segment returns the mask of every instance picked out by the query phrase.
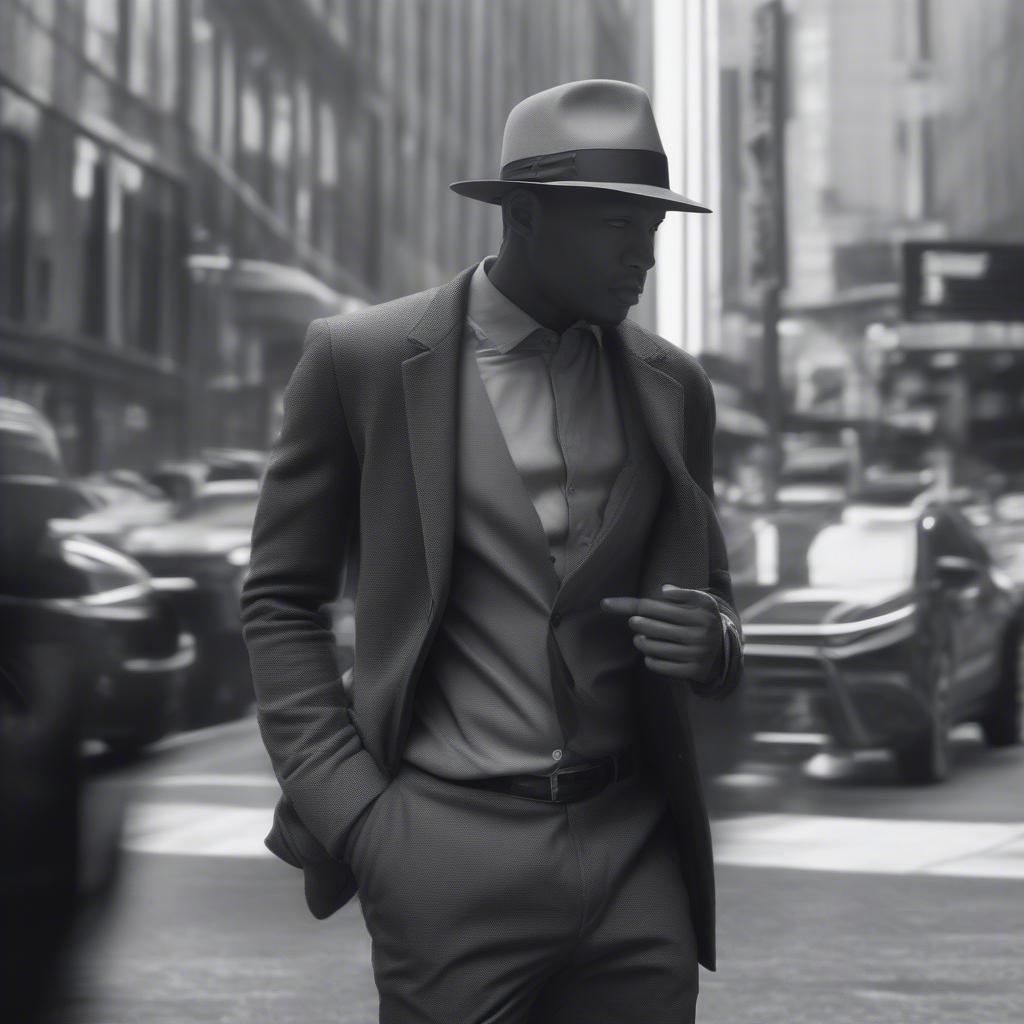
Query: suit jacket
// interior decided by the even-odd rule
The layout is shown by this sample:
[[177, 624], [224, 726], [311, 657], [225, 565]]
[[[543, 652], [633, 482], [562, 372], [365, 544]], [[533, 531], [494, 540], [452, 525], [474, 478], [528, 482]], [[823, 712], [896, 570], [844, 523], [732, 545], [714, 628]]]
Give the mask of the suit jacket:
[[[305, 871], [307, 902], [318, 917], [327, 916], [350, 899], [357, 885], [342, 857], [350, 827], [398, 771], [411, 718], [415, 685], [444, 610], [450, 579], [453, 532], [458, 361], [471, 267], [443, 286], [350, 314], [314, 321], [284, 396], [284, 421], [266, 470], [253, 528], [250, 564], [241, 595], [242, 623], [253, 674], [259, 728], [283, 791], [266, 845], [275, 853]], [[711, 459], [716, 408], [708, 377], [694, 358], [628, 320], [607, 335], [623, 350], [627, 386], [632, 388], [669, 479], [646, 551], [639, 594], [656, 597], [664, 583], [707, 590], [738, 627], [725, 547], [713, 500]], [[671, 807], [702, 964], [714, 970], [714, 882], [709, 826], [695, 754], [686, 685], [648, 672], [639, 660], [641, 724]], [[327, 605], [337, 594], [348, 528], [358, 529], [360, 562], [356, 598], [356, 657], [350, 702], [343, 687]], [[741, 679], [742, 657], [733, 657], [727, 677], [710, 695], [726, 696]]]

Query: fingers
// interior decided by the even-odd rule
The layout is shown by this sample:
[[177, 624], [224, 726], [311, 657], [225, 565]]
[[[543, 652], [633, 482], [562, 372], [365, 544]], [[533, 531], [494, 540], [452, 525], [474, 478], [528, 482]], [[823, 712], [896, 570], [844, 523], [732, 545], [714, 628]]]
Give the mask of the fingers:
[[706, 622], [711, 609], [694, 604], [648, 598], [614, 597], [601, 600], [601, 608], [606, 612], [644, 617], [680, 625], [698, 625]]
[[663, 598], [679, 605], [707, 609], [714, 612], [718, 612], [718, 605], [714, 597], [702, 590], [691, 588], [683, 588], [670, 584], [666, 584], [661, 589]]
[[638, 635], [633, 638], [634, 646], [646, 656], [656, 659], [678, 663], [694, 664], [707, 654], [702, 645], [677, 643], [655, 640], [645, 635]]
[[643, 616], [633, 616], [628, 619], [628, 625], [635, 633], [649, 638], [668, 641], [678, 644], [701, 644], [707, 641], [709, 630], [704, 622], [698, 625], [683, 625]]

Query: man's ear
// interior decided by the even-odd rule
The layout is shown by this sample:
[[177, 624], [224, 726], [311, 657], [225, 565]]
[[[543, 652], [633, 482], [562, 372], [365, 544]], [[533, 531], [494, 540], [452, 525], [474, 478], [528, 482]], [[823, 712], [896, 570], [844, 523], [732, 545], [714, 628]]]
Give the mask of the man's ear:
[[503, 219], [506, 230], [525, 240], [529, 239], [535, 234], [539, 219], [540, 200], [533, 191], [525, 188], [515, 188], [502, 198]]

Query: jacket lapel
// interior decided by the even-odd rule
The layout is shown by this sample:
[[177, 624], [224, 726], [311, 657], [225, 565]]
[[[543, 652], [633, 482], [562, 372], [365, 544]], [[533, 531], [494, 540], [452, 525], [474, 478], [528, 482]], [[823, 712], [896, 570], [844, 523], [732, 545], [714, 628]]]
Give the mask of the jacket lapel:
[[658, 363], [664, 361], [665, 355], [640, 327], [627, 320], [622, 322], [616, 330], [623, 352], [621, 363], [624, 367], [627, 379], [637, 397], [651, 440], [670, 476], [678, 498], [682, 498], [681, 489], [696, 486], [690, 476], [683, 457], [684, 429], [684, 395], [682, 386], [673, 376], [658, 368]]
[[402, 372], [409, 442], [433, 611], [441, 609], [446, 599], [450, 576], [455, 504], [455, 472], [460, 342], [464, 324], [469, 281], [475, 266], [471, 266], [440, 288], [408, 339], [418, 351], [402, 362]]
[[[417, 351], [401, 364], [410, 450], [433, 610], [442, 609], [450, 581], [456, 493], [455, 483], [460, 344], [464, 326], [469, 282], [476, 265], [468, 267], [438, 291], [408, 339]], [[627, 320], [614, 329], [621, 346], [626, 380], [636, 396], [652, 442], [668, 472], [678, 508], [691, 504], [694, 485], [683, 458], [684, 391], [680, 383], [657, 366], [666, 356], [641, 328]]]

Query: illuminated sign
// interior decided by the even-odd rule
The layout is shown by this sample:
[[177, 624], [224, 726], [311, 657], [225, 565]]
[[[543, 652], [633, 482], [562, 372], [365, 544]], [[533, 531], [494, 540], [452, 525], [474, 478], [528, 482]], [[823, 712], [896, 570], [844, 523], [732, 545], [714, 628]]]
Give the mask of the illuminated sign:
[[1024, 245], [959, 242], [912, 242], [903, 244], [902, 277], [902, 316], [905, 321], [920, 322], [953, 321], [1024, 321]]

